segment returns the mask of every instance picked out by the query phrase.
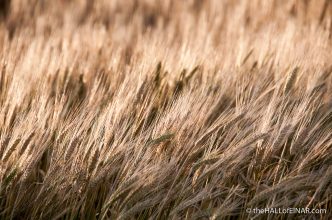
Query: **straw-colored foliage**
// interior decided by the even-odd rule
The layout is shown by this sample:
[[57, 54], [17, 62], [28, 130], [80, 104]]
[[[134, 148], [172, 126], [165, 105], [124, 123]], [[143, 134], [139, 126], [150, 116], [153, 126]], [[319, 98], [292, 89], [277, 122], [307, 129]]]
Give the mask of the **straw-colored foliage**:
[[[332, 204], [332, 2], [327, 0], [205, 0], [168, 1], [160, 0], [61, 0], [56, 1], [34, 0], [5, 0], [0, 3], [0, 219], [222, 219], [226, 218], [284, 219], [288, 218], [331, 219]], [[328, 209], [324, 214], [292, 214], [286, 215], [246, 213], [245, 209], [254, 207], [303, 208]]]

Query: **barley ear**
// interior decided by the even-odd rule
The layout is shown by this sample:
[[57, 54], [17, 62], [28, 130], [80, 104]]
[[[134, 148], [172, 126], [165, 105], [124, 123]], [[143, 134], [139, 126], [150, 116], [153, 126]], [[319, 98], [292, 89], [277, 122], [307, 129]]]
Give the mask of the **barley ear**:
[[284, 94], [288, 94], [292, 88], [296, 80], [298, 71], [300, 69], [297, 67], [295, 67], [291, 73], [287, 76], [284, 88]]

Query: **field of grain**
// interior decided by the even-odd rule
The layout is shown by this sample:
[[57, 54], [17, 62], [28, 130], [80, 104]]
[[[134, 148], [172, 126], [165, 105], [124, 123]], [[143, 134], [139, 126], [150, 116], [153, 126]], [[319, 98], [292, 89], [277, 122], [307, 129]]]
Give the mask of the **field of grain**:
[[[246, 219], [332, 219], [332, 2], [328, 0], [147, 0], [1, 0], [0, 5], [0, 219]], [[248, 212], [256, 208], [304, 208], [326, 211], [313, 214], [304, 213], [282, 214]]]

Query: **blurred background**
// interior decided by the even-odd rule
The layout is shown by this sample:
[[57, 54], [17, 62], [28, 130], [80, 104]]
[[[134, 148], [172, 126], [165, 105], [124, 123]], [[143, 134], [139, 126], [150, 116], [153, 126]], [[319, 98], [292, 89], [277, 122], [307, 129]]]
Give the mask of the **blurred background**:
[[[254, 0], [250, 1], [244, 0], [207, 0], [209, 1], [199, 0], [166, 1], [160, 0], [114, 0], [110, 1], [106, 0], [58, 0], [54, 1], [42, 0], [0, 0], [0, 12], [2, 20], [10, 31], [13, 31], [19, 27], [25, 27], [38, 32], [42, 31], [51, 32], [55, 28], [59, 28], [69, 25], [74, 25], [78, 26], [92, 23], [102, 25], [109, 29], [118, 25], [123, 25], [134, 24], [141, 32], [150, 29], [165, 28], [171, 24], [180, 27], [191, 22], [199, 24], [195, 19], [206, 19], [209, 25], [220, 25], [219, 32], [227, 28], [227, 24], [237, 25], [238, 28], [246, 28], [258, 31], [270, 22], [281, 28], [289, 21], [295, 22], [298, 25], [311, 25], [319, 23], [325, 28], [330, 28], [332, 5], [330, 0], [272, 0], [268, 1], [260, 0]], [[181, 33], [181, 29], [176, 31]]]

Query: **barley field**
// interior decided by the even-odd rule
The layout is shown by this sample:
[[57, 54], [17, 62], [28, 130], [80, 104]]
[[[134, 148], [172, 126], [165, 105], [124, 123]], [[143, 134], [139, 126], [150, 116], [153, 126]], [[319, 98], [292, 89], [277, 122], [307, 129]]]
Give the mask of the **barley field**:
[[[0, 219], [174, 219], [332, 219], [332, 1], [324, 0], [92, 0], [1, 0], [0, 5]], [[316, 210], [316, 213], [258, 213], [253, 210], [271, 208]]]

